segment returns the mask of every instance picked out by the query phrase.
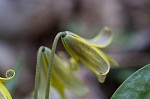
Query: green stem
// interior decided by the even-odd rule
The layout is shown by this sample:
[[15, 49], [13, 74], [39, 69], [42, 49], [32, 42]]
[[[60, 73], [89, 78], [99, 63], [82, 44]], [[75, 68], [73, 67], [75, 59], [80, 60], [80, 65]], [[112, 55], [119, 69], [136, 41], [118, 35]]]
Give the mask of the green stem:
[[52, 48], [50, 59], [50, 63], [48, 67], [48, 72], [46, 86], [46, 90], [45, 99], [49, 99], [50, 85], [50, 81], [51, 83], [50, 79], [52, 72], [53, 63], [54, 57], [55, 52], [58, 41], [61, 36], [65, 36], [66, 34], [66, 32], [61, 32], [57, 34], [55, 38], [53, 43]]
[[35, 80], [34, 93], [34, 99], [37, 99], [38, 95], [38, 90], [40, 79], [40, 75], [41, 63], [40, 65], [41, 61], [40, 63], [41, 57], [41, 50], [44, 48], [40, 48], [37, 55], [37, 60], [36, 69]]

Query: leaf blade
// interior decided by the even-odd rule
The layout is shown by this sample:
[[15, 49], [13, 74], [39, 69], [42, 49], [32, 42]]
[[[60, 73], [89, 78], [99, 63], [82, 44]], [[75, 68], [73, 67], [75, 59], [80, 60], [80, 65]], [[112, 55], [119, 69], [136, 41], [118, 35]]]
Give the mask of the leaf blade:
[[121, 85], [115, 92], [111, 98], [112, 99], [132, 99], [134, 96], [134, 99], [149, 99], [150, 95], [150, 64], [149, 64], [145, 66], [140, 69], [134, 73], [124, 81]]

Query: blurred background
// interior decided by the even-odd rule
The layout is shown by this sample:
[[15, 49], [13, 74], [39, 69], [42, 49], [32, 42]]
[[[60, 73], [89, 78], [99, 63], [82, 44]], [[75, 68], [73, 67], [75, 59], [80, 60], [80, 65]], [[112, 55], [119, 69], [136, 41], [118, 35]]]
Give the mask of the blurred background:
[[[38, 48], [43, 45], [51, 48], [52, 43], [55, 36], [58, 32], [68, 30], [73, 32], [83, 37], [87, 38], [91, 38], [95, 36], [104, 26], [110, 27], [114, 33], [114, 40], [110, 46], [102, 50], [117, 61], [121, 66], [118, 68], [111, 68], [111, 70], [107, 77], [106, 82], [103, 84], [98, 83], [97, 78], [84, 66], [78, 74], [85, 84], [90, 88], [90, 92], [88, 95], [81, 97], [74, 95], [68, 91], [66, 92], [68, 99], [109, 99], [114, 92], [123, 81], [131, 74], [136, 70], [149, 63], [150, 63], [150, 0], [85, 0], [11, 0], [0, 0], [0, 76], [4, 76], [6, 69], [14, 68], [18, 72], [16, 80], [17, 81], [12, 83], [16, 87], [10, 88], [11, 83], [6, 84], [12, 92], [13, 99], [32, 99], [32, 94], [34, 86], [34, 81], [36, 62], [36, 56]], [[60, 41], [56, 51], [65, 50]], [[56, 92], [52, 92], [52, 99], [59, 99]]]

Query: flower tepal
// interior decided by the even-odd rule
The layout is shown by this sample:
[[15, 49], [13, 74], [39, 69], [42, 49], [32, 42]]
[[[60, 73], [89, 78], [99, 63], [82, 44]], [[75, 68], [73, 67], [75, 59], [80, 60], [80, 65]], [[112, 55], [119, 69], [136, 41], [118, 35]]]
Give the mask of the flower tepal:
[[[114, 60], [109, 57], [99, 49], [97, 49], [101, 47], [100, 45], [92, 44], [92, 42], [86, 39], [82, 38], [75, 34], [71, 32], [67, 31], [65, 31], [66, 33], [66, 35], [62, 37], [62, 40], [64, 45], [67, 50], [75, 60], [84, 64], [98, 77], [99, 82], [103, 83], [105, 80], [106, 76], [108, 73], [110, 69], [110, 62], [113, 63], [117, 63]], [[110, 39], [108, 39], [109, 41], [110, 43]], [[107, 43], [106, 43], [107, 45], [109, 44]], [[111, 36], [110, 37], [112, 40]]]
[[2, 97], [0, 95], [0, 99], [3, 97], [5, 98], [3, 99], [12, 99], [12, 98], [9, 92], [5, 86], [4, 86], [3, 82], [6, 82], [12, 79], [15, 75], [15, 71], [11, 69], [10, 69], [8, 70], [7, 70], [6, 74], [6, 78], [4, 78], [0, 77], [0, 92], [2, 95]]

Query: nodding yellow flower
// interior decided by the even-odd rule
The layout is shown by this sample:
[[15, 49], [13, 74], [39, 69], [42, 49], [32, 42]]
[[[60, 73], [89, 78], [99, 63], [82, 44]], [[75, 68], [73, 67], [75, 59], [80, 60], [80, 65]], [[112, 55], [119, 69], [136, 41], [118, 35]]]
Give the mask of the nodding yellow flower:
[[[67, 89], [78, 95], [85, 95], [88, 91], [87, 87], [78, 80], [74, 74], [71, 68], [70, 67], [70, 63], [68, 63], [55, 54], [54, 57], [54, 62], [53, 60], [54, 65], [52, 71], [52, 75], [51, 79], [52, 79], [51, 85], [58, 91], [61, 96], [62, 99], [65, 99], [64, 90]], [[37, 64], [42, 66], [40, 67], [42, 67], [40, 73], [40, 87], [39, 87], [41, 91], [39, 93], [40, 98], [37, 99], [42, 99], [44, 97], [45, 93], [45, 88], [43, 87], [46, 87], [46, 79], [48, 68], [50, 62], [51, 50], [48, 48], [43, 46], [41, 47], [40, 48], [38, 52], [38, 59], [39, 57]]]
[[110, 63], [117, 65], [117, 62], [116, 62], [99, 49], [100, 48], [104, 48], [108, 46], [111, 43], [112, 39], [112, 33], [109, 28], [105, 27], [95, 38], [91, 39], [85, 39], [71, 32], [65, 30], [66, 34], [65, 36], [62, 36], [62, 40], [64, 45], [67, 50], [71, 55], [77, 62], [80, 62], [86, 65], [93, 73], [97, 75], [99, 82], [103, 83], [105, 80], [106, 76], [108, 73], [110, 69]]
[[[4, 99], [12, 99], [11, 95], [10, 94], [6, 87], [4, 86], [3, 82], [6, 82], [10, 80], [15, 76], [15, 71], [14, 70], [10, 69], [6, 71], [6, 78], [2, 78], [2, 77], [0, 77], [0, 92], [2, 94], [2, 97], [0, 96], [0, 99], [3, 99], [4, 98]], [[2, 98], [2, 97], [4, 97]]]

